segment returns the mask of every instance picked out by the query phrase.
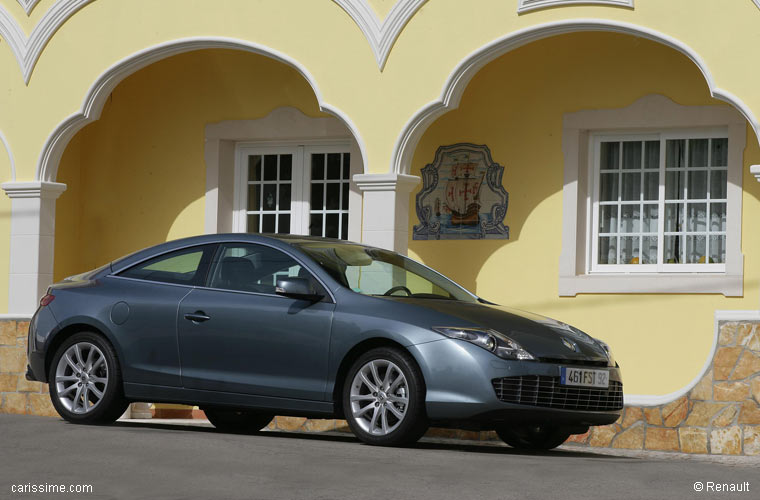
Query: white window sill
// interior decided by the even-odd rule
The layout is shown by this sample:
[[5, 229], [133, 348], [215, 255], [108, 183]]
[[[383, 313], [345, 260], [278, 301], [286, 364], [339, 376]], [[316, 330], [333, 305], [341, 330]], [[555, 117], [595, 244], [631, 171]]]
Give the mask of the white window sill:
[[634, 293], [684, 294], [722, 294], [727, 297], [734, 297], [743, 296], [743, 275], [719, 273], [711, 274], [698, 274], [694, 273], [684, 274], [666, 273], [668, 274], [601, 274], [570, 276], [559, 276], [559, 296], [575, 296], [581, 293], [629, 294]]

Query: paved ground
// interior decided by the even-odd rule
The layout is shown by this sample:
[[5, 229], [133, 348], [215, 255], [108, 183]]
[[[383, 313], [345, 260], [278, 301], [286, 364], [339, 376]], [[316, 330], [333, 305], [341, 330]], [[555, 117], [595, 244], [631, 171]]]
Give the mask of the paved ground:
[[[394, 449], [365, 446], [347, 434], [302, 434], [269, 432], [251, 437], [218, 433], [207, 426], [120, 422], [108, 427], [76, 426], [54, 418], [0, 415], [0, 498], [89, 498], [216, 499], [239, 498], [264, 499], [437, 499], [558, 499], [593, 498], [603, 499], [760, 498], [760, 461], [754, 459], [729, 460], [727, 464], [684, 458], [678, 455], [635, 453], [612, 455], [567, 448], [541, 454], [520, 452], [501, 446], [425, 440], [413, 448]], [[92, 484], [93, 494], [44, 495], [12, 492], [13, 485], [47, 484]], [[749, 483], [749, 493], [694, 492], [694, 482]]]

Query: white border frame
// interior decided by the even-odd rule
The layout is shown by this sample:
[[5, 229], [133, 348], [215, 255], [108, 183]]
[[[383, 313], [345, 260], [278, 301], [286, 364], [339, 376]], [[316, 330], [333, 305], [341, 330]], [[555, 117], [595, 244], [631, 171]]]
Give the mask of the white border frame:
[[[579, 293], [721, 293], [726, 296], [743, 296], [743, 256], [741, 252], [741, 221], [743, 154], [746, 143], [746, 121], [736, 110], [722, 106], [682, 106], [661, 95], [647, 95], [625, 108], [581, 111], [564, 115], [562, 145], [564, 158], [562, 251], [560, 256], [558, 292], [560, 296], [574, 296]], [[590, 147], [590, 134], [594, 132], [625, 133], [635, 134], [684, 129], [684, 123], [691, 129], [727, 128], [729, 142], [728, 163], [727, 250], [725, 272], [719, 273], [590, 273], [588, 244], [591, 240], [590, 225], [592, 209], [591, 184], [593, 168], [588, 152]]]
[[519, 0], [517, 12], [522, 13], [545, 8], [588, 4], [618, 7], [634, 8], [634, 0]]

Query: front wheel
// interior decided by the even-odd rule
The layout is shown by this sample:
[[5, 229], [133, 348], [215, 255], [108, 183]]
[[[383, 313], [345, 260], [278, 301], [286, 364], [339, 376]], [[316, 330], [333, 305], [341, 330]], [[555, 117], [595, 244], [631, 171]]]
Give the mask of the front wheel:
[[206, 416], [215, 428], [222, 432], [239, 433], [254, 433], [264, 429], [271, 421], [274, 415], [247, 410], [206, 408], [202, 408]]
[[427, 431], [428, 424], [425, 412], [425, 388], [422, 375], [414, 359], [406, 352], [399, 349], [383, 347], [371, 350], [359, 357], [349, 370], [343, 392], [343, 408], [349, 426], [355, 435], [362, 441], [369, 444], [387, 446], [398, 446], [415, 442]]
[[530, 450], [547, 450], [555, 448], [563, 443], [569, 438], [572, 433], [561, 427], [543, 424], [539, 425], [512, 425], [504, 424], [497, 428], [496, 432], [503, 441], [514, 448]]
[[73, 423], [90, 424], [104, 424], [113, 422], [122, 415], [128, 406], [128, 402], [124, 399], [120, 369], [114, 349], [101, 335], [88, 332], [80, 332], [67, 339], [56, 352], [51, 364], [49, 374], [49, 390], [52, 403], [59, 414], [66, 420]]

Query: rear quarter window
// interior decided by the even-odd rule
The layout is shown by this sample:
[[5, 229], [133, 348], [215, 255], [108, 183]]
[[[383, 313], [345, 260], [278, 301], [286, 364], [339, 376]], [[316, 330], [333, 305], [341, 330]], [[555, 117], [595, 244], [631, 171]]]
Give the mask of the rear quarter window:
[[176, 251], [161, 255], [138, 264], [118, 273], [118, 276], [149, 281], [196, 286], [203, 285], [215, 245], [205, 245]]

